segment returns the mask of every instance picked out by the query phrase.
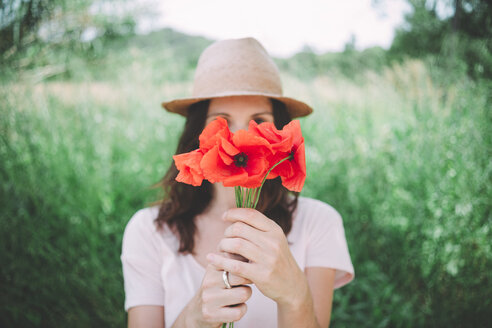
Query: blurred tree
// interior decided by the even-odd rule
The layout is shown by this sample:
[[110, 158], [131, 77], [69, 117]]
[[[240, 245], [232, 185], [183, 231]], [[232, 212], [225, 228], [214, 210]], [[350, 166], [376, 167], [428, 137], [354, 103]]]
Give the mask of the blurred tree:
[[354, 52], [356, 49], [356, 36], [353, 34], [351, 34], [351, 35], [348, 42], [345, 44], [344, 48], [344, 52], [349, 53]]
[[360, 51], [356, 49], [356, 38], [352, 34], [347, 41], [342, 52], [329, 52], [318, 54], [310, 47], [306, 45], [302, 50], [289, 58], [284, 59], [280, 58], [275, 59], [276, 62], [280, 69], [294, 73], [298, 77], [304, 80], [309, 80], [321, 76], [335, 76], [342, 75], [349, 78], [354, 79], [364, 76], [365, 72], [369, 70], [374, 71], [380, 71], [387, 63], [385, 50], [380, 47], [372, 47]]
[[59, 16], [59, 12], [67, 12], [68, 8], [68, 4], [72, 5], [77, 4], [80, 9], [81, 6], [86, 9], [90, 4], [89, 0], [82, 1], [78, 0], [74, 1], [58, 0], [49, 1], [37, 0], [3, 0], [0, 5], [0, 54], [7, 51], [14, 52], [33, 42], [37, 39], [37, 33], [42, 23]]
[[[492, 1], [488, 0], [407, 0], [413, 10], [405, 18], [405, 24], [397, 30], [393, 43], [389, 52], [390, 57], [398, 59], [405, 56], [418, 57], [424, 57], [430, 54], [441, 56], [441, 63], [445, 65], [459, 65], [459, 60], [466, 64], [468, 73], [474, 77], [492, 78]], [[377, 0], [375, 5], [380, 5], [383, 1]]]
[[0, 62], [8, 60], [28, 48], [32, 48], [29, 54], [31, 58], [36, 57], [32, 55], [40, 52], [34, 45], [41, 49], [46, 45], [58, 45], [78, 52], [87, 48], [83, 43], [87, 43], [96, 38], [111, 39], [120, 36], [134, 34], [138, 12], [134, 3], [126, 0], [118, 0], [114, 1], [102, 0], [2, 0], [0, 7]]
[[13, 46], [19, 46], [21, 41], [25, 36], [28, 33], [37, 25], [40, 20], [50, 12], [51, 3], [40, 1], [22, 1], [9, 0], [0, 2], [0, 52], [3, 52]]

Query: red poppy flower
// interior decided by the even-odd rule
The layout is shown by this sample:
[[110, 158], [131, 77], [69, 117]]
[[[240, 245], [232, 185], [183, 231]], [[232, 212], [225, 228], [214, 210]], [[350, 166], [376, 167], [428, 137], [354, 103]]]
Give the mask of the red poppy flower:
[[204, 154], [215, 146], [222, 142], [221, 140], [224, 139], [230, 141], [232, 140], [232, 133], [229, 129], [227, 122], [225, 119], [219, 116], [214, 120], [207, 125], [202, 132], [199, 137], [200, 148]]
[[[283, 134], [275, 127], [274, 123], [270, 122], [266, 122], [259, 124], [252, 120], [251, 119], [248, 130], [254, 134], [260, 136], [264, 138], [271, 144], [272, 148], [272, 154], [269, 160], [271, 167], [283, 158], [277, 158], [280, 156], [275, 156], [275, 154], [282, 156], [287, 157], [292, 147], [292, 136]], [[272, 179], [278, 176], [273, 169], [268, 176], [267, 179]]]
[[300, 192], [304, 184], [306, 177], [305, 147], [304, 143], [304, 139], [301, 132], [300, 122], [297, 120], [293, 120], [280, 131], [284, 138], [292, 138], [292, 147], [289, 152], [292, 158], [282, 163], [272, 170], [276, 173], [281, 176], [283, 185], [288, 189], [293, 191]]
[[302, 136], [299, 121], [292, 121], [280, 131], [275, 128], [274, 124], [269, 122], [258, 124], [254, 120], [250, 122], [248, 131], [240, 130], [235, 133], [231, 133], [225, 119], [218, 117], [204, 129], [199, 137], [200, 148], [192, 152], [173, 156], [179, 172], [176, 180], [196, 186], [200, 185], [205, 178], [212, 183], [221, 182], [227, 187], [238, 186], [248, 188], [256, 188], [260, 186], [266, 174], [275, 164], [284, 159], [291, 157], [274, 168], [268, 176], [268, 180], [281, 175], [282, 183], [287, 189], [294, 191], [301, 191], [306, 177], [304, 140]]
[[198, 149], [191, 152], [175, 155], [173, 157], [176, 166], [179, 171], [179, 173], [176, 178], [176, 181], [185, 183], [190, 184], [194, 186], [200, 186], [204, 178], [200, 164], [203, 157], [203, 153]]
[[252, 120], [251, 119], [248, 130], [254, 134], [260, 136], [264, 138], [271, 144], [273, 152], [288, 152], [292, 147], [292, 136], [288, 134], [282, 133], [282, 131], [279, 131], [272, 122], [266, 122], [259, 124]]
[[239, 186], [249, 188], [255, 188], [260, 186], [264, 176], [270, 167], [268, 159], [272, 152], [271, 145], [263, 138], [244, 130], [238, 130], [233, 135], [230, 141], [223, 137], [219, 137], [214, 147], [204, 154], [203, 158], [200, 165], [203, 171], [205, 179], [213, 183], [218, 182], [222, 182], [225, 187]]
[[250, 122], [249, 128], [253, 133], [263, 137], [271, 144], [274, 151], [269, 160], [271, 167], [288, 156], [293, 156], [288, 160], [283, 162], [272, 170], [268, 177], [270, 179], [281, 176], [283, 185], [290, 190], [300, 192], [303, 186], [306, 176], [304, 139], [302, 135], [299, 121], [295, 120], [286, 125], [282, 130], [278, 131], [271, 122], [262, 123], [258, 125], [255, 121]]

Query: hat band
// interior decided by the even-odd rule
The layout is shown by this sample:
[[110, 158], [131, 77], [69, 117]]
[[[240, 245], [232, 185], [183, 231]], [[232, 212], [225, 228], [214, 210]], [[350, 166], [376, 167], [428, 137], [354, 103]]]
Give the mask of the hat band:
[[238, 91], [233, 90], [229, 91], [222, 91], [213, 93], [201, 94], [194, 95], [189, 98], [209, 98], [222, 97], [231, 96], [252, 95], [258, 95], [270, 97], [282, 97], [282, 95], [277, 93], [273, 93], [261, 91], [254, 91], [242, 90]]
[[232, 67], [228, 69], [221, 69], [201, 71], [196, 73], [192, 95], [195, 97], [206, 95], [219, 94], [225, 92], [233, 92], [266, 93], [278, 95], [282, 95], [282, 88], [280, 78], [277, 74], [265, 74], [264, 70], [257, 67], [244, 68]]

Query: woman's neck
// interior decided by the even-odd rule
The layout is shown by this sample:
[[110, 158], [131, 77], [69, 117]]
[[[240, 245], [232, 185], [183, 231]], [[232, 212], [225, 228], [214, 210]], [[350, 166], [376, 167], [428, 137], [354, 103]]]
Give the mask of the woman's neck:
[[204, 213], [208, 214], [219, 215], [220, 218], [224, 212], [229, 209], [235, 207], [235, 200], [234, 187], [224, 187], [222, 184], [216, 183], [213, 186], [213, 197], [209, 205]]

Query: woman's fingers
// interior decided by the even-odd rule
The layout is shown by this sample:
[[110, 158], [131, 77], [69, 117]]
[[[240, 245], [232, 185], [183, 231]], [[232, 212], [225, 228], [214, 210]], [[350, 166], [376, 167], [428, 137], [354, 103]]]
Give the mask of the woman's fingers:
[[253, 281], [252, 277], [254, 277], [254, 271], [253, 264], [240, 261], [232, 259], [226, 258], [223, 256], [217, 254], [209, 253], [207, 255], [207, 259], [212, 265], [220, 270], [227, 271], [233, 274], [247, 279]]
[[201, 295], [202, 305], [201, 309], [203, 317], [206, 322], [227, 322], [238, 321], [246, 312], [245, 302], [252, 296], [252, 289], [248, 286], [241, 286], [239, 287], [235, 287], [231, 289], [211, 289], [203, 290]]
[[223, 271], [211, 264], [209, 264], [206, 271], [199, 294], [202, 322], [211, 323], [230, 322], [239, 320], [245, 314], [247, 309], [244, 303], [251, 297], [252, 293], [251, 287], [243, 285], [245, 283], [250, 283], [250, 281], [239, 276], [229, 274], [229, 281], [231, 285], [241, 285], [227, 289], [223, 280]]
[[[228, 272], [228, 280], [230, 285], [232, 286], [236, 286], [252, 284], [252, 281], [243, 277], [236, 275], [232, 273]], [[217, 275], [213, 275], [216, 277], [214, 280], [218, 286], [225, 288], [226, 288], [225, 284], [223, 280], [223, 272], [225, 271], [209, 263], [209, 267], [210, 266], [212, 270], [217, 271]], [[243, 261], [242, 256], [233, 254], [226, 253], [222, 254], [226, 257], [238, 260]]]
[[224, 294], [223, 299], [225, 303], [226, 306], [238, 305], [239, 304], [244, 303], [250, 298], [252, 294], [252, 290], [251, 287], [247, 286], [239, 286], [228, 289], [224, 292]]
[[237, 221], [228, 226], [224, 232], [224, 236], [230, 238], [237, 237], [245, 239], [260, 247], [266, 242], [268, 242], [268, 234], [253, 227], [241, 221]]
[[202, 292], [202, 299], [203, 303], [213, 307], [219, 307], [230, 306], [240, 304], [245, 302], [251, 297], [252, 293], [251, 287], [247, 286], [240, 286], [229, 289], [207, 289]]
[[244, 302], [235, 306], [233, 306], [223, 307], [217, 310], [216, 313], [210, 314], [215, 317], [222, 318], [217, 322], [232, 322], [239, 321], [244, 315], [247, 311], [247, 306]]
[[[229, 282], [232, 287], [236, 286], [252, 284], [252, 282], [248, 279], [238, 276], [229, 272], [228, 274]], [[222, 270], [220, 270], [221, 274], [221, 276], [222, 278], [222, 272], [225, 272]], [[225, 288], [225, 285], [222, 279], [221, 279], [222, 283], [223, 284]]]
[[234, 208], [226, 211], [223, 216], [223, 219], [227, 221], [234, 222], [240, 221], [245, 223], [261, 231], [270, 231], [279, 226], [276, 223], [256, 210], [249, 208]]
[[219, 251], [234, 254], [238, 254], [252, 262], [257, 262], [261, 255], [262, 257], [261, 251], [259, 247], [248, 240], [241, 238], [224, 238], [219, 242], [218, 247]]

